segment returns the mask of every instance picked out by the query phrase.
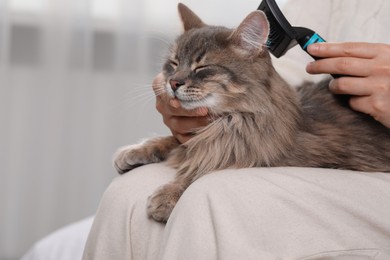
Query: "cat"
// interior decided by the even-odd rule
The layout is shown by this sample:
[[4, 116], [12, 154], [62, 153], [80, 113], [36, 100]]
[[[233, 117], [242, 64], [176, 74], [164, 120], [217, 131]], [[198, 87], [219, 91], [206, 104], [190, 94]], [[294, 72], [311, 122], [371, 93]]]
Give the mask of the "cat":
[[269, 24], [264, 13], [260, 11], [254, 11], [247, 16], [236, 29], [206, 25], [196, 14], [183, 4], [179, 4], [178, 8], [184, 28], [184, 33], [178, 37], [173, 46], [169, 57], [163, 67], [165, 83], [161, 90], [171, 97], [176, 97], [185, 109], [207, 107], [212, 121], [209, 125], [196, 131], [195, 135], [187, 142], [180, 144], [173, 136], [152, 138], [140, 144], [128, 146], [118, 150], [114, 164], [119, 173], [124, 173], [140, 165], [164, 161], [177, 170], [176, 178], [172, 182], [162, 186], [149, 197], [147, 209], [148, 216], [159, 222], [166, 222], [179, 198], [190, 184], [204, 175], [213, 171], [229, 168], [291, 166], [304, 167], [318, 167], [370, 171], [390, 172], [390, 130], [369, 116], [350, 109], [342, 96], [335, 96], [328, 91], [329, 79], [319, 83], [306, 83], [298, 88], [291, 88], [274, 69], [266, 45], [269, 32]]

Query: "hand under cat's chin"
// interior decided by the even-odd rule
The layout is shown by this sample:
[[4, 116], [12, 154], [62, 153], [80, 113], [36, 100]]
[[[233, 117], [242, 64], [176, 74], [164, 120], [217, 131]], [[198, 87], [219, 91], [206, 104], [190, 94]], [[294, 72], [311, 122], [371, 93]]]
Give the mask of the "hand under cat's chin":
[[172, 98], [174, 99], [170, 99], [169, 102], [169, 103], [172, 107], [177, 108], [181, 107], [180, 102], [177, 98]]

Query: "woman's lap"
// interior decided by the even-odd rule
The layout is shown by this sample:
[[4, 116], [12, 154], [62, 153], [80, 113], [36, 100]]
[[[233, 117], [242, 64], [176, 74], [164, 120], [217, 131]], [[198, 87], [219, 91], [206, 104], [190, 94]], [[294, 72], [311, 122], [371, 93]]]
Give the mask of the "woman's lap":
[[380, 173], [365, 173], [324, 169], [292, 168], [258, 168], [234, 170], [226, 170], [204, 176], [190, 186], [179, 201], [166, 226], [148, 219], [146, 215], [146, 199], [158, 187], [172, 180], [175, 172], [161, 163], [142, 167], [115, 179], [107, 190], [103, 198], [85, 249], [84, 259], [277, 259], [298, 259], [313, 255], [313, 259], [320, 259], [317, 254], [328, 252], [345, 256], [349, 254], [356, 256], [384, 255], [386, 250], [390, 250], [390, 174]]

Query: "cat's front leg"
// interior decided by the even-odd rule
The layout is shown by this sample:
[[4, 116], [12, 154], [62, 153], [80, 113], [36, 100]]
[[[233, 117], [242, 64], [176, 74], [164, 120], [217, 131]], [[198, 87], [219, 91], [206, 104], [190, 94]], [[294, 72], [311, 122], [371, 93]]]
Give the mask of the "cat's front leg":
[[176, 180], [172, 182], [162, 186], [151, 195], [148, 200], [147, 210], [148, 216], [159, 222], [167, 222], [170, 215], [177, 202], [185, 190], [188, 186], [190, 185]]
[[167, 137], [157, 137], [149, 139], [139, 144], [131, 145], [121, 148], [117, 152], [114, 156], [114, 165], [118, 173], [122, 174], [135, 168], [142, 165], [164, 161], [169, 153], [180, 144], [172, 135]]

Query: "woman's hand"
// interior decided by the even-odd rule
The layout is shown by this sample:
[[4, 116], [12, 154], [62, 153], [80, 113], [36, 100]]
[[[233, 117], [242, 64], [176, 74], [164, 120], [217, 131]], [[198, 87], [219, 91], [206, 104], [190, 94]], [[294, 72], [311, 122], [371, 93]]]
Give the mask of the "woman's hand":
[[156, 95], [156, 109], [161, 113], [164, 122], [171, 131], [180, 143], [184, 143], [190, 139], [193, 135], [195, 130], [205, 126], [209, 123], [208, 111], [207, 108], [199, 108], [192, 110], [186, 110], [181, 107], [179, 101], [168, 96], [163, 89], [165, 84], [165, 82], [162, 73], [159, 73], [155, 78], [153, 82], [153, 89]]
[[329, 87], [332, 92], [336, 94], [348, 94], [353, 96], [350, 100], [350, 105], [353, 109], [370, 115], [390, 129], [390, 45], [386, 44], [372, 43], [317, 43], [309, 46], [307, 51], [314, 56], [322, 57], [322, 59], [309, 63], [306, 69], [310, 74], [318, 74], [323, 73], [345, 75], [339, 78], [332, 80]]

